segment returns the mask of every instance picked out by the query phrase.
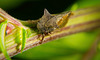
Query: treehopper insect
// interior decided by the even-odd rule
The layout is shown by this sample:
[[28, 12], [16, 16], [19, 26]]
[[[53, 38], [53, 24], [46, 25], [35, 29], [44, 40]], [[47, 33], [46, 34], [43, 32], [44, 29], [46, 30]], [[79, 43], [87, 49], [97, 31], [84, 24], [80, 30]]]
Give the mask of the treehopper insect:
[[72, 12], [71, 11], [67, 12], [64, 12], [60, 14], [56, 15], [51, 14], [46, 10], [48, 9], [44, 9], [44, 14], [40, 20], [39, 20], [37, 24], [37, 29], [38, 27], [39, 33], [43, 34], [42, 35], [42, 39], [41, 42], [44, 38], [44, 36], [49, 34], [55, 30], [56, 29], [64, 27], [67, 23], [68, 22], [68, 18], [72, 15]]

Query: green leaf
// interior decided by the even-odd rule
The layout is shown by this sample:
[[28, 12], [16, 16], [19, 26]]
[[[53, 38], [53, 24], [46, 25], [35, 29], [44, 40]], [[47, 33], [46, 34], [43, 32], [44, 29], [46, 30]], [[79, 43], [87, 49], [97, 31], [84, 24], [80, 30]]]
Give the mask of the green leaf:
[[29, 38], [32, 33], [30, 28], [28, 28], [26, 29], [27, 33], [27, 38]]
[[21, 45], [22, 37], [22, 32], [21, 28], [17, 27], [16, 29], [17, 29], [16, 33], [17, 31], [15, 41], [18, 45], [17, 48], [19, 48], [20, 43]]
[[78, 8], [78, 4], [76, 3], [74, 4], [73, 5], [70, 10], [72, 11], [76, 11]]
[[21, 52], [24, 50], [26, 41], [27, 35], [27, 33], [25, 29], [23, 27], [22, 30], [22, 43]]
[[7, 25], [7, 21], [5, 21], [1, 23], [0, 26], [0, 46], [1, 50], [5, 56], [7, 60], [11, 60], [7, 52], [5, 42], [5, 34]]
[[27, 32], [23, 27], [19, 26], [18, 28], [17, 26], [17, 31], [15, 40], [18, 45], [17, 48], [18, 50], [21, 44], [21, 52], [24, 50], [26, 41], [27, 36]]

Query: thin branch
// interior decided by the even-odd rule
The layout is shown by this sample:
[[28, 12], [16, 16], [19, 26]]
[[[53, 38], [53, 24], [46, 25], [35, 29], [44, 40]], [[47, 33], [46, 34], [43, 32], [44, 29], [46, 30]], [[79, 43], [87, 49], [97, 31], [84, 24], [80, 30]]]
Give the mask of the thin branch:
[[[81, 32], [85, 32], [91, 30], [100, 28], [100, 9], [99, 8], [97, 9], [92, 8], [92, 11], [90, 8], [89, 12], [87, 9], [84, 9], [80, 11], [81, 10], [73, 12], [75, 14], [71, 17], [70, 18], [67, 25], [64, 27], [59, 29], [52, 32], [50, 36], [49, 35], [45, 36], [43, 42], [41, 44], [46, 43], [53, 40], [66, 36], [77, 33]], [[42, 41], [40, 41], [42, 37], [41, 34], [36, 34], [38, 33], [34, 32], [31, 37], [27, 39], [26, 44], [24, 51], [26, 50], [34, 47], [40, 45], [40, 43]], [[8, 52], [11, 57], [21, 52], [21, 48], [17, 49], [16, 50], [17, 44], [17, 42], [16, 44], [13, 36], [10, 40], [6, 41], [7, 49]], [[4, 55], [2, 54], [4, 53], [0, 53], [0, 58], [1, 60], [5, 59]], [[15, 29], [12, 33], [7, 35], [6, 37], [7, 37], [14, 34], [16, 31]]]
[[94, 57], [97, 52], [97, 46], [99, 41], [100, 43], [100, 32], [99, 34], [93, 43], [90, 48], [84, 55], [82, 59], [83, 60], [91, 60], [92, 57], [93, 59], [93, 55]]

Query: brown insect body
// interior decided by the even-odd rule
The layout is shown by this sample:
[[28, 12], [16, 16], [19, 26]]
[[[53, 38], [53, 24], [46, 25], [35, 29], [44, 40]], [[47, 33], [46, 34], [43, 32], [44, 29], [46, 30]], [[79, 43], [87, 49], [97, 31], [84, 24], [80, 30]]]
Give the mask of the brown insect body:
[[[51, 15], [45, 8], [44, 13], [44, 14], [40, 20], [38, 21], [37, 26], [38, 29], [40, 33], [44, 34], [49, 33], [50, 30], [51, 30], [53, 29], [49, 27], [52, 27], [47, 25], [51, 25], [51, 23], [48, 24], [48, 21], [54, 16], [51, 16]], [[50, 28], [50, 29], [49, 29], [49, 28]]]
[[[51, 15], [45, 8], [44, 10], [44, 14], [40, 20], [38, 21], [37, 26], [38, 29], [41, 34], [42, 32], [43, 37], [45, 36], [43, 35], [47, 35], [47, 34], [52, 32], [53, 31], [58, 28], [60, 28], [66, 25], [67, 22], [69, 17], [71, 14], [71, 12], [64, 12], [60, 14], [56, 15]], [[42, 39], [43, 39], [44, 38], [42, 38]]]

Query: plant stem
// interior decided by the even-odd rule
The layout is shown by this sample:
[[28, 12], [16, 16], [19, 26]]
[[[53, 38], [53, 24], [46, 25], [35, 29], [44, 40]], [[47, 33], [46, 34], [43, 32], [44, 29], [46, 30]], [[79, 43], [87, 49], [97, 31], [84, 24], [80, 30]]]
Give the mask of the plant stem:
[[82, 59], [83, 60], [91, 60], [93, 57], [93, 55], [94, 57], [97, 52], [97, 47], [99, 43], [97, 42], [100, 42], [100, 33], [99, 33], [95, 40], [89, 49], [84, 55]]

